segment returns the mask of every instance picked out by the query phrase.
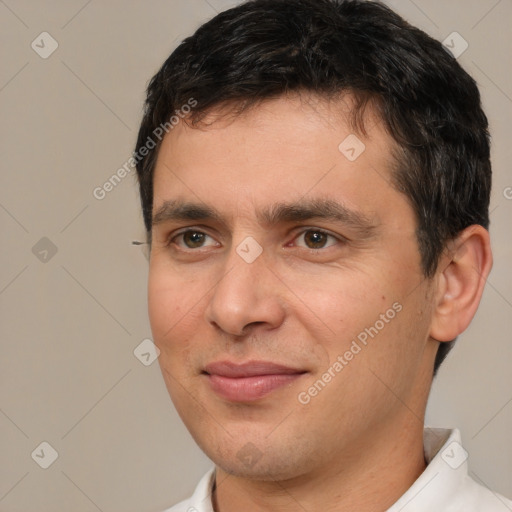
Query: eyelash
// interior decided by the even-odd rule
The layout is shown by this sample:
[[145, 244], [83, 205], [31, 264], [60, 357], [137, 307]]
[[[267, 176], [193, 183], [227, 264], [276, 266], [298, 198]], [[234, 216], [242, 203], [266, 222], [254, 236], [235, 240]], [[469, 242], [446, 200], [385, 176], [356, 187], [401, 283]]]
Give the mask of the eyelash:
[[[319, 233], [326, 236], [334, 239], [338, 242], [343, 243], [348, 241], [347, 239], [331, 233], [322, 229], [309, 227], [303, 230], [296, 235], [293, 240], [295, 240], [306, 233], [310, 232]], [[214, 238], [201, 230], [188, 228], [176, 234], [170, 235], [164, 246], [169, 249], [170, 247], [178, 237], [183, 236], [188, 233], [199, 233]], [[322, 247], [317, 249], [305, 247], [301, 248], [311, 251], [316, 252], [333, 247], [329, 246], [327, 247]], [[180, 247], [179, 250], [186, 252], [191, 252], [198, 251], [204, 247], [200, 247], [195, 249], [190, 248], [184, 249]]]

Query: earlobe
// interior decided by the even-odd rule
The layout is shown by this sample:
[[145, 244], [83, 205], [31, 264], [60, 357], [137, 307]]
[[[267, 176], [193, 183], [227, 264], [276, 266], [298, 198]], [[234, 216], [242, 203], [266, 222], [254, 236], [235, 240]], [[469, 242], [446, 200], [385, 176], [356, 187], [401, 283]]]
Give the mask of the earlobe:
[[478, 225], [472, 225], [462, 231], [456, 239], [450, 241], [440, 261], [436, 278], [436, 290], [434, 307], [431, 326], [430, 336], [439, 341], [450, 341], [454, 339], [467, 328], [477, 310], [487, 278], [492, 267], [492, 255], [488, 230]]

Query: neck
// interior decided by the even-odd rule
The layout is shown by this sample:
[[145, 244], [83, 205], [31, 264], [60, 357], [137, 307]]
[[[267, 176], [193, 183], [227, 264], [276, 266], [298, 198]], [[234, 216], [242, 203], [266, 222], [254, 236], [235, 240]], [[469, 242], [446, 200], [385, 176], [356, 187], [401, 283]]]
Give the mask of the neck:
[[340, 512], [348, 510], [360, 510], [366, 512], [384, 512], [403, 495], [424, 470], [426, 466], [423, 449], [423, 422], [416, 417], [407, 416], [399, 427], [395, 424], [362, 437], [343, 453], [336, 453], [332, 460], [308, 473], [290, 479], [277, 481], [258, 481], [226, 474], [219, 466], [216, 472], [217, 485], [212, 497], [215, 512], [238, 512], [245, 509], [254, 512], [294, 512], [298, 509], [327, 512]]

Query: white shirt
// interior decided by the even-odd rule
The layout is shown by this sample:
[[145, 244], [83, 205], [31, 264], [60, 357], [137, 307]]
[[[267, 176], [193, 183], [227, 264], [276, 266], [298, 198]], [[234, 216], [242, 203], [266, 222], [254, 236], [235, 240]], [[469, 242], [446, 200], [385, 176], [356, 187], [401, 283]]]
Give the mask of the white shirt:
[[[478, 483], [468, 475], [467, 453], [462, 446], [460, 433], [458, 429], [453, 430], [424, 428], [424, 450], [427, 466], [425, 470], [406, 492], [387, 512], [512, 512], [512, 501]], [[215, 477], [215, 468], [211, 468], [200, 480], [191, 498], [183, 501], [164, 512], [214, 512], [211, 499], [211, 492]]]

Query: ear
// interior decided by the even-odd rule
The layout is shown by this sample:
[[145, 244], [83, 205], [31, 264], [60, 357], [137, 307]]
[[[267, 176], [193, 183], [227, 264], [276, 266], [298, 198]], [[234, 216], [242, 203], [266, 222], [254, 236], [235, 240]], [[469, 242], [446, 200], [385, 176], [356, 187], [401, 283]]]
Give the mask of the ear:
[[474, 316], [478, 307], [483, 291], [485, 283], [492, 267], [492, 256], [489, 233], [484, 227], [477, 225], [472, 225], [463, 230], [454, 240], [450, 241], [440, 261], [435, 279], [436, 287], [434, 308], [432, 318], [430, 336], [438, 341], [451, 341], [466, 329]]

